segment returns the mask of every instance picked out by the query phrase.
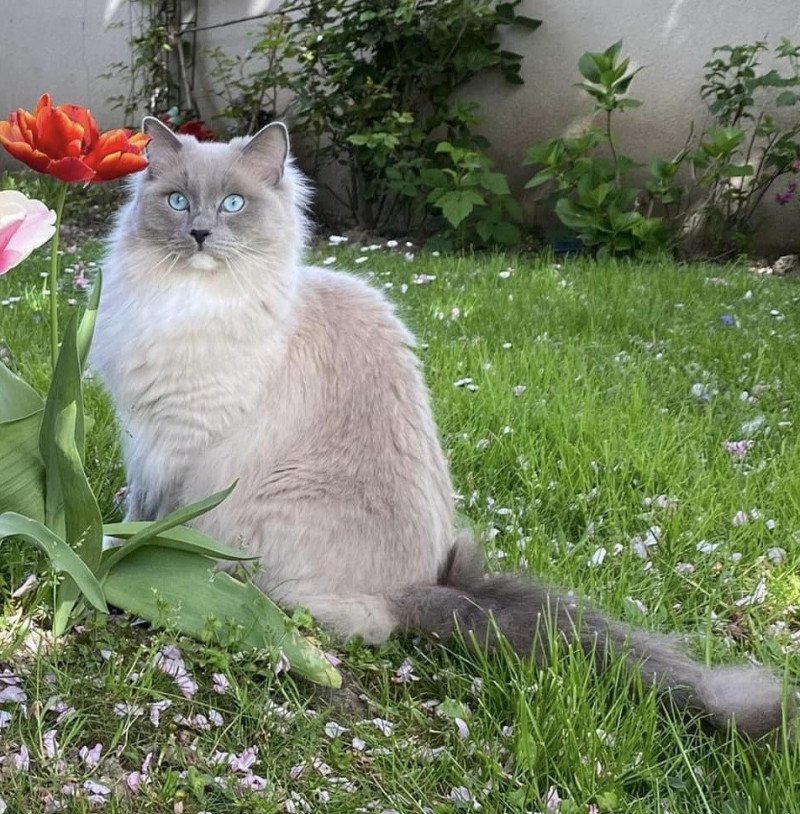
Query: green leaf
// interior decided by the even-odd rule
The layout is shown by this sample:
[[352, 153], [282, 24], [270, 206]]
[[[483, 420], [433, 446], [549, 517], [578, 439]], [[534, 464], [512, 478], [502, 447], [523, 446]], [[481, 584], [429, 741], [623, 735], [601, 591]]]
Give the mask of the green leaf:
[[552, 171], [548, 170], [542, 170], [532, 177], [525, 185], [524, 189], [529, 189], [538, 187], [555, 179]]
[[560, 198], [555, 207], [555, 211], [560, 220], [567, 226], [572, 229], [579, 231], [593, 226], [593, 222], [586, 212], [575, 205], [573, 202], [566, 198]]
[[601, 78], [601, 71], [596, 60], [597, 55], [590, 52], [585, 52], [579, 59], [578, 67], [580, 72], [588, 81], [596, 84], [600, 82]]
[[9, 370], [4, 364], [0, 361], [0, 423], [7, 421], [15, 421], [41, 411], [44, 407], [44, 401], [32, 387]]
[[89, 602], [100, 611], [107, 613], [108, 609], [104, 597], [102, 588], [90, 570], [66, 542], [41, 523], [14, 512], [7, 512], [0, 515], [0, 541], [9, 537], [20, 537], [37, 546], [48, 558], [52, 566], [56, 571], [67, 574], [74, 582]]
[[490, 172], [485, 174], [480, 178], [483, 188], [497, 195], [511, 195], [506, 176], [501, 173], [495, 172]]
[[[54, 451], [51, 465], [57, 469], [55, 480], [58, 484], [63, 502], [63, 517], [66, 540], [92, 572], [96, 574], [102, 555], [102, 520], [96, 500], [88, 481], [76, 443], [76, 429], [78, 421], [78, 405], [72, 401], [56, 416], [53, 435]], [[59, 587], [53, 624], [54, 632], [58, 635], [66, 629], [81, 587], [68, 579]]]
[[521, 235], [519, 228], [515, 225], [507, 221], [502, 221], [494, 225], [492, 233], [494, 240], [503, 245], [515, 245], [519, 242]]
[[78, 318], [76, 313], [69, 321], [65, 330], [56, 366], [48, 393], [39, 438], [39, 447], [46, 471], [45, 521], [48, 527], [61, 537], [66, 537], [64, 498], [57, 459], [56, 422], [58, 417], [67, 406], [75, 405], [74, 444], [82, 464], [84, 456], [84, 419], [80, 363], [77, 341], [77, 330]]
[[[259, 559], [244, 551], [221, 544], [199, 531], [188, 526], [177, 526], [161, 532], [154, 537], [147, 537], [146, 533], [154, 523], [147, 521], [129, 521], [104, 525], [103, 529], [104, 535], [125, 540], [140, 535], [144, 540], [143, 545], [156, 545], [166, 548], [191, 552], [214, 558], [233, 561], [245, 561]], [[107, 559], [116, 549], [105, 551], [103, 556]]]
[[796, 93], [787, 90], [778, 95], [775, 101], [776, 106], [780, 107], [787, 106], [792, 106], [796, 104], [799, 98]]
[[44, 521], [45, 481], [45, 472], [38, 445], [39, 431], [45, 403], [34, 389], [0, 362], [0, 462], [0, 512], [14, 511], [39, 521]]
[[111, 551], [105, 559], [103, 565], [104, 571], [114, 567], [118, 562], [134, 553], [137, 549], [146, 544], [154, 538], [178, 526], [183, 526], [195, 518], [210, 511], [226, 499], [236, 486], [236, 481], [231, 486], [202, 500], [179, 509], [156, 521], [147, 523], [138, 533], [131, 537], [127, 544]]
[[514, 19], [515, 23], [531, 30], [537, 30], [542, 24], [542, 20], [523, 15], [517, 14]]
[[85, 367], [93, 335], [100, 299], [102, 284], [101, 272], [98, 270], [86, 308], [82, 315], [78, 326], [76, 344], [81, 373]]
[[26, 417], [0, 423], [0, 512], [17, 512], [40, 522], [44, 522], [45, 510], [45, 472], [39, 449], [38, 439], [42, 414], [41, 410]]
[[275, 660], [281, 652], [288, 658], [292, 670], [312, 682], [334, 687], [341, 686], [341, 676], [325, 657], [321, 650], [302, 636], [283, 611], [250, 582], [242, 582], [223, 572], [217, 572], [205, 556], [152, 545], [139, 549], [115, 565], [105, 579], [103, 587], [109, 603], [126, 611], [146, 619], [156, 626], [170, 626], [197, 639], [239, 649], [267, 649]]
[[440, 208], [444, 216], [454, 228], [459, 226], [470, 214], [476, 206], [484, 205], [485, 200], [479, 193], [471, 189], [449, 191], [438, 199], [436, 206]]
[[719, 175], [727, 178], [750, 177], [754, 175], [754, 168], [750, 165], [727, 165], [719, 168]]
[[58, 469], [58, 479], [63, 493], [66, 535], [66, 539], [73, 548], [80, 546], [80, 556], [94, 572], [100, 561], [102, 550], [102, 521], [98, 505], [88, 481], [75, 441], [77, 418], [77, 405], [73, 402], [65, 407], [56, 417], [54, 438], [56, 453], [54, 460]]

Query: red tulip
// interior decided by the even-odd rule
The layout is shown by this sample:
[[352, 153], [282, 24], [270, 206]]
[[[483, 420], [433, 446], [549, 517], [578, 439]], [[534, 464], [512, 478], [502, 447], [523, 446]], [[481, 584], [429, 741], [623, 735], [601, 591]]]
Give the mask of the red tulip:
[[217, 138], [215, 133], [209, 128], [205, 124], [201, 119], [193, 119], [185, 122], [176, 128], [178, 133], [193, 136], [199, 141], [215, 141]]
[[148, 136], [121, 129], [113, 130], [100, 134], [96, 123], [89, 110], [80, 106], [67, 104], [54, 107], [49, 94], [43, 94], [33, 113], [20, 109], [10, 115], [7, 121], [0, 121], [0, 142], [10, 154], [36, 171], [67, 182], [88, 182], [112, 180], [144, 169], [148, 164], [143, 152], [149, 140]]

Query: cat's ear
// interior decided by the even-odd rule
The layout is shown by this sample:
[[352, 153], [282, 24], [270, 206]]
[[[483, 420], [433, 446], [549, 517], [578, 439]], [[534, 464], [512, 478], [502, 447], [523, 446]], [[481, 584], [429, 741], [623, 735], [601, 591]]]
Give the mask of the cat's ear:
[[278, 183], [283, 176], [289, 150], [289, 138], [287, 128], [281, 122], [273, 122], [260, 130], [252, 136], [242, 149], [242, 157], [252, 165], [264, 180], [274, 185]]
[[151, 139], [146, 148], [147, 156], [149, 162], [148, 175], [155, 176], [172, 165], [182, 146], [180, 139], [163, 122], [152, 116], [148, 116], [143, 119], [142, 130]]

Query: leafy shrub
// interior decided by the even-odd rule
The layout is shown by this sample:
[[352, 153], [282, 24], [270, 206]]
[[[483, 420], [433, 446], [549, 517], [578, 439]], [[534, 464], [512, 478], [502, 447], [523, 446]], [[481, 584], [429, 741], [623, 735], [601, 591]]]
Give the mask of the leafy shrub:
[[[584, 53], [578, 68], [586, 81], [577, 85], [594, 99], [596, 113], [603, 114], [603, 127], [596, 125], [577, 137], [553, 139], [531, 149], [525, 162], [540, 168], [526, 186], [555, 185], [552, 201], [560, 221], [601, 254], [665, 248], [672, 242], [685, 254], [726, 257], [746, 247], [756, 209], [779, 178], [800, 172], [800, 122], [794, 117], [781, 124], [776, 108], [793, 107], [800, 102], [800, 49], [784, 38], [773, 53], [777, 68], [761, 69], [760, 57], [768, 48], [766, 42], [714, 48], [715, 58], [708, 62], [701, 92], [716, 122], [696, 137], [691, 131], [685, 147], [673, 159], [653, 158], [637, 186], [630, 173], [643, 167], [617, 151], [612, 128], [612, 114], [641, 105], [626, 94], [637, 71], [629, 71], [629, 60], [621, 58], [621, 41], [601, 53]], [[784, 205], [796, 197], [799, 185], [794, 180], [774, 198]]]
[[440, 167], [422, 169], [421, 180], [430, 189], [426, 201], [428, 206], [439, 211], [447, 222], [447, 226], [438, 237], [439, 246], [450, 249], [454, 244], [462, 247], [470, 243], [470, 236], [476, 234], [483, 244], [493, 243], [511, 245], [518, 243], [521, 237], [520, 231], [516, 224], [521, 219], [521, 210], [511, 194], [505, 175], [494, 170], [491, 160], [482, 152], [455, 146], [449, 142], [441, 142], [437, 145], [436, 154], [447, 157], [450, 163]]
[[667, 237], [661, 218], [644, 215], [637, 204], [642, 191], [629, 180], [629, 173], [640, 166], [634, 160], [618, 153], [612, 128], [612, 117], [615, 112], [638, 107], [642, 103], [626, 95], [637, 71], [629, 71], [629, 59], [620, 58], [622, 41], [599, 53], [586, 52], [580, 59], [578, 67], [585, 81], [577, 85], [595, 100], [594, 111], [603, 114], [603, 129], [595, 126], [579, 136], [552, 139], [531, 149], [524, 163], [542, 166], [525, 187], [532, 188], [551, 182], [555, 183], [555, 211], [562, 223], [577, 234], [585, 245], [597, 248], [600, 255], [663, 247]]
[[[683, 230], [689, 250], [698, 246], [715, 255], [728, 255], [746, 246], [752, 231], [753, 217], [759, 205], [780, 178], [796, 173], [800, 167], [800, 120], [795, 114], [780, 116], [780, 108], [795, 108], [800, 100], [800, 48], [784, 38], [772, 51], [772, 63], [776, 66], [768, 69], [761, 66], [761, 57], [770, 50], [766, 42], [714, 48], [715, 57], [706, 64], [705, 82], [700, 89], [717, 123], [701, 135], [697, 148], [688, 152], [685, 159], [697, 188], [696, 199], [688, 208]], [[775, 196], [778, 203], [788, 203], [795, 195], [797, 186], [790, 183], [788, 188]]]
[[[522, 55], [503, 50], [495, 39], [499, 27], [517, 24], [537, 28], [538, 21], [516, 14], [520, 0], [321, 0], [309, 6], [284, 4], [261, 29], [257, 43], [242, 59], [215, 50], [213, 76], [227, 105], [222, 113], [234, 132], [250, 132], [271, 119], [292, 115], [294, 130], [301, 135], [314, 159], [312, 174], [333, 166], [343, 173], [347, 182], [329, 191], [348, 214], [352, 223], [369, 231], [430, 226], [430, 217], [457, 213], [445, 197], [445, 207], [437, 204], [443, 194], [456, 193], [463, 202], [458, 212], [472, 199], [474, 207], [465, 217], [445, 218], [461, 242], [491, 241], [512, 235], [512, 229], [488, 225], [501, 212], [508, 214], [515, 208], [489, 198], [497, 195], [508, 200], [507, 184], [500, 193], [484, 188], [472, 195], [460, 195], [465, 184], [480, 187], [479, 176], [500, 191], [496, 173], [483, 153], [487, 143], [473, 131], [477, 124], [476, 106], [454, 100], [454, 92], [478, 74], [497, 70], [509, 82], [519, 84]], [[459, 153], [436, 150], [442, 142]], [[468, 236], [470, 224], [476, 223], [476, 232]]]

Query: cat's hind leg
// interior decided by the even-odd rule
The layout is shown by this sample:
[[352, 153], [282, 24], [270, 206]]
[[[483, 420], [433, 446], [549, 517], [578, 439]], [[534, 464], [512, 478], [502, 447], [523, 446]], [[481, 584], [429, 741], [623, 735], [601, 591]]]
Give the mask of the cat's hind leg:
[[298, 594], [286, 598], [283, 603], [295, 607], [303, 607], [311, 613], [320, 625], [345, 640], [356, 637], [361, 637], [366, 645], [380, 645], [398, 628], [398, 620], [386, 597], [369, 594], [353, 594], [344, 596], [333, 594]]

